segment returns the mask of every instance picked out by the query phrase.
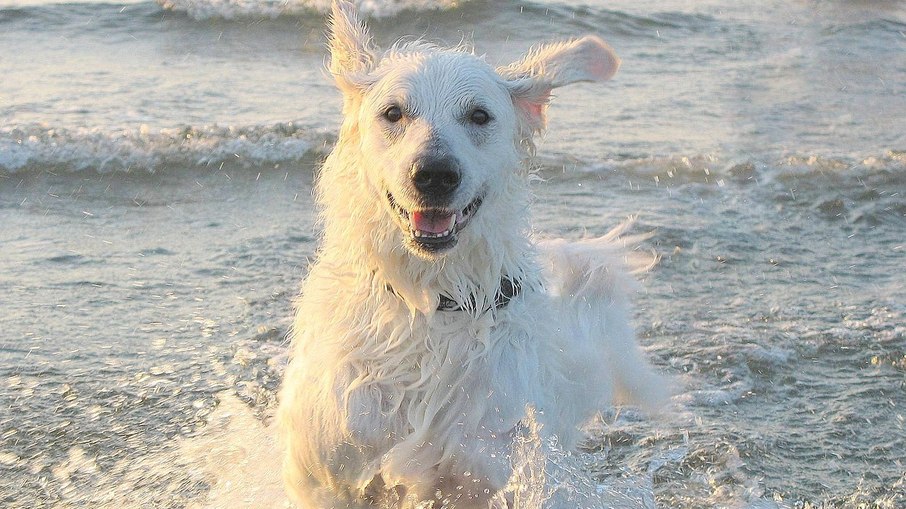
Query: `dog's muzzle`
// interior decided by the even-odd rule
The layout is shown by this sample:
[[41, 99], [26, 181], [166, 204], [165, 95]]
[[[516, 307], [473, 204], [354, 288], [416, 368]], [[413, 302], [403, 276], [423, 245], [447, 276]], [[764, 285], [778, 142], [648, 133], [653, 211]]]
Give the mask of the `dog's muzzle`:
[[464, 208], [459, 210], [447, 208], [421, 208], [410, 211], [399, 205], [392, 194], [388, 191], [386, 195], [388, 202], [399, 218], [404, 230], [408, 235], [407, 241], [418, 250], [426, 253], [435, 254], [454, 247], [457, 241], [457, 235], [468, 223], [482, 204], [482, 197], [477, 197]]

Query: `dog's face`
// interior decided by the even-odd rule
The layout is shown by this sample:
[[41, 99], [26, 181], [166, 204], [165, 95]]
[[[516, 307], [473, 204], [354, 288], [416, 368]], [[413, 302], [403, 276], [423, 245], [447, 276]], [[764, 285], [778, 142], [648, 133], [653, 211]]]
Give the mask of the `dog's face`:
[[517, 119], [514, 104], [506, 84], [490, 66], [472, 55], [463, 52], [411, 51], [386, 58], [370, 75], [374, 82], [364, 90], [358, 112], [362, 152], [373, 157], [365, 171], [369, 181], [385, 200], [387, 209], [402, 232], [405, 245], [414, 253], [423, 257], [439, 256], [456, 246], [460, 234], [479, 213], [490, 189], [500, 189], [502, 179], [519, 163], [514, 145]]
[[[344, 94], [346, 118], [343, 135], [358, 135], [364, 176], [401, 232], [403, 242], [410, 252], [423, 258], [434, 259], [453, 249], [465, 228], [485, 212], [487, 200], [500, 199], [504, 179], [513, 175], [533, 135], [544, 128], [546, 107], [552, 89], [572, 82], [610, 79], [620, 62], [608, 45], [596, 37], [539, 47], [515, 64], [495, 70], [482, 59], [461, 49], [444, 49], [418, 42], [399, 45], [380, 55], [350, 2], [340, 1], [333, 4], [331, 31], [331, 71]], [[493, 224], [499, 217], [480, 217], [485, 224]]]

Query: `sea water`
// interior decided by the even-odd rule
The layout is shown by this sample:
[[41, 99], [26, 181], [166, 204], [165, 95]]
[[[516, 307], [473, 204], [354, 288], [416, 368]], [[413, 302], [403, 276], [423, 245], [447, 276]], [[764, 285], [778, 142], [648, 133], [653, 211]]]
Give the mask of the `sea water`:
[[[636, 298], [639, 339], [654, 364], [678, 381], [678, 392], [662, 417], [646, 417], [629, 408], [603, 410], [578, 453], [531, 441], [520, 445], [522, 507], [541, 508], [547, 495], [538, 476], [551, 475], [578, 507], [749, 508], [906, 508], [906, 6], [897, 1], [472, 1], [362, 0], [379, 44], [414, 35], [453, 44], [468, 40], [492, 63], [508, 63], [536, 42], [596, 32], [609, 41], [624, 60], [619, 74], [607, 84], [581, 84], [558, 90], [550, 110], [549, 134], [539, 143], [533, 224], [538, 235], [576, 238], [605, 232], [629, 215], [637, 215], [636, 232], [655, 232], [648, 246], [663, 257]], [[317, 245], [318, 229], [311, 191], [319, 162], [335, 142], [342, 102], [324, 71], [325, 1], [194, 0], [81, 2], [0, 0], [0, 506], [14, 508], [285, 507], [271, 417], [286, 356], [291, 304]]]

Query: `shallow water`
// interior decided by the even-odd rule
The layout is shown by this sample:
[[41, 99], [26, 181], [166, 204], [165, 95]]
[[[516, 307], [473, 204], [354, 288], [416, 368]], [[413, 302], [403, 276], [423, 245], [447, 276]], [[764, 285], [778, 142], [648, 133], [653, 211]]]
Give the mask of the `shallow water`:
[[[902, 507], [906, 502], [906, 271], [906, 10], [897, 2], [704, 2], [468, 2], [435, 10], [413, 2], [370, 3], [379, 42], [414, 33], [458, 43], [464, 36], [493, 62], [507, 62], [539, 39], [600, 32], [624, 59], [618, 78], [605, 85], [578, 85], [558, 92], [538, 158], [545, 181], [535, 184], [534, 223], [539, 234], [574, 238], [604, 232], [631, 213], [639, 215], [636, 231], [656, 231], [649, 244], [663, 256], [637, 300], [639, 336], [655, 363], [684, 383], [665, 417], [647, 420], [630, 409], [606, 410], [580, 454], [547, 451], [574, 490], [593, 502], [625, 499], [660, 507]], [[285, 354], [291, 302], [318, 238], [310, 189], [318, 161], [330, 148], [339, 119], [339, 97], [324, 76], [321, 3], [175, 2], [166, 9], [155, 3], [0, 3], [0, 156], [0, 505], [11, 507], [277, 507], [282, 504], [270, 418]]]

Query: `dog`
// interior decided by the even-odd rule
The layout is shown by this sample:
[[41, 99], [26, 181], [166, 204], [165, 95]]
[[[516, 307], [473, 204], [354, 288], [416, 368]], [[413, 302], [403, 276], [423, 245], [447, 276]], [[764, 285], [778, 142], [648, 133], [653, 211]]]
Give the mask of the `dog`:
[[343, 96], [343, 123], [336, 145], [323, 164], [315, 186], [323, 228], [319, 250], [304, 283], [291, 332], [291, 358], [284, 377], [277, 419], [285, 452], [284, 478], [288, 494], [305, 509], [361, 509], [383, 507], [507, 508], [514, 502], [505, 489], [512, 474], [512, 442], [525, 433], [527, 410], [536, 417], [542, 434], [569, 448], [581, 438], [581, 425], [608, 405], [630, 403], [652, 409], [665, 399], [664, 379], [650, 368], [634, 340], [629, 300], [635, 286], [632, 264], [648, 266], [651, 257], [633, 255], [624, 247], [639, 240], [624, 236], [625, 225], [596, 240], [537, 242], [529, 233], [529, 162], [534, 151], [533, 138], [543, 131], [552, 90], [579, 81], [606, 81], [621, 64], [613, 50], [597, 36], [539, 46], [515, 63], [495, 69], [467, 47], [445, 48], [419, 40], [398, 43], [380, 51], [350, 2], [334, 1], [329, 25], [330, 72]]

